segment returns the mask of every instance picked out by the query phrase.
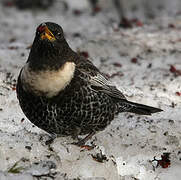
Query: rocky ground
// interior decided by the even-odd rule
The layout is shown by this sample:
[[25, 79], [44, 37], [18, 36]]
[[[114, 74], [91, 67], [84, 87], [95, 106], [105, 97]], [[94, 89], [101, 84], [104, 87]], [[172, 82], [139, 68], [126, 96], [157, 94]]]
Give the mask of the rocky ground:
[[[0, 85], [0, 180], [39, 180], [64, 179], [68, 180], [72, 179], [121, 180], [180, 180], [181, 174], [180, 170], [181, 166], [181, 74], [181, 16], [178, 15], [173, 17], [164, 16], [143, 22], [141, 20], [131, 21], [133, 28], [127, 29], [118, 27], [116, 22], [118, 18], [114, 10], [103, 10], [93, 16], [91, 11], [86, 2], [77, 5], [74, 1], [69, 0], [69, 10], [61, 3], [56, 3], [53, 7], [46, 11], [38, 10], [32, 10], [20, 11], [13, 7], [0, 7], [0, 23], [1, 27], [0, 32]], [[29, 122], [24, 115], [19, 107], [15, 89], [17, 76], [21, 68], [25, 63], [34, 37], [34, 33], [37, 25], [45, 21], [53, 21], [61, 25], [65, 32], [68, 42], [73, 49], [80, 52], [91, 60], [101, 71], [105, 73], [126, 96], [129, 100], [161, 108], [163, 112], [149, 116], [140, 116], [128, 113], [122, 113], [103, 131], [95, 135], [88, 143], [97, 145], [94, 149], [90, 149], [80, 148], [69, 144], [73, 140], [70, 138], [57, 138], [51, 145], [46, 145], [45, 142], [48, 136], [45, 132], [39, 129]]]

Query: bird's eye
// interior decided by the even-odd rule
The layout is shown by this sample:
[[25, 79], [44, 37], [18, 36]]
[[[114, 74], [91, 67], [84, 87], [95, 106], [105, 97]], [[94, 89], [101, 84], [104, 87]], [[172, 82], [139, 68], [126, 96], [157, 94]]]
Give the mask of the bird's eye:
[[57, 33], [57, 36], [61, 37], [61, 33]]

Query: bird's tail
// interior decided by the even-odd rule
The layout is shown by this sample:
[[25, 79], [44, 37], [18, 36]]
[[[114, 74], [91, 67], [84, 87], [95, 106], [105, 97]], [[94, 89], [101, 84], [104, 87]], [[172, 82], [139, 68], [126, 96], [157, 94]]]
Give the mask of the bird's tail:
[[141, 115], [152, 115], [150, 114], [155, 113], [163, 111], [164, 110], [162, 110], [158, 108], [153, 107], [145, 105], [132, 102], [126, 100], [126, 101], [121, 102], [120, 105], [120, 111], [130, 112], [135, 113]]

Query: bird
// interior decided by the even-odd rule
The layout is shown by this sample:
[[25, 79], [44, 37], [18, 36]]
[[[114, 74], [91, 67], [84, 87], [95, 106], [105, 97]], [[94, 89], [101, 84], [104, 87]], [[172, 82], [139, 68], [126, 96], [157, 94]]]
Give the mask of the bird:
[[60, 136], [70, 136], [74, 139], [84, 135], [82, 139], [79, 138], [74, 144], [81, 146], [85, 144], [90, 138], [98, 132], [104, 130], [112, 121], [117, 114], [124, 112], [128, 112], [143, 115], [149, 115], [162, 111], [161, 109], [133, 102], [127, 100], [123, 93], [116, 88], [106, 75], [99, 71], [99, 70], [89, 59], [82, 56], [78, 53], [72, 50], [65, 38], [63, 30], [61, 26], [52, 22], [44, 22], [37, 27], [35, 36], [27, 61], [21, 70], [18, 77], [16, 91], [20, 106], [25, 115], [29, 120], [33, 124], [47, 132], [51, 135]]

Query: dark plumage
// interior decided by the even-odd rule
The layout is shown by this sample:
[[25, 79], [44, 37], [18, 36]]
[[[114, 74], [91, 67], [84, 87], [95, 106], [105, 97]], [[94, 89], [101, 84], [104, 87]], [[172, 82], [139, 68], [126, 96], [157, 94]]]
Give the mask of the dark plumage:
[[162, 111], [161, 109], [135, 103], [128, 101], [125, 97], [90, 61], [79, 55], [72, 50], [67, 43], [64, 37], [62, 28], [54, 23], [48, 22], [40, 25], [37, 29], [36, 34], [27, 62], [20, 72], [17, 85], [17, 95], [21, 108], [28, 119], [35, 125], [51, 134], [56, 134], [60, 136], [71, 136], [75, 137], [79, 135], [83, 135], [88, 134], [88, 136], [77, 144], [81, 145], [96, 132], [103, 130], [107, 127], [114, 118], [114, 116], [121, 112], [132, 112], [137, 114], [146, 115]]

